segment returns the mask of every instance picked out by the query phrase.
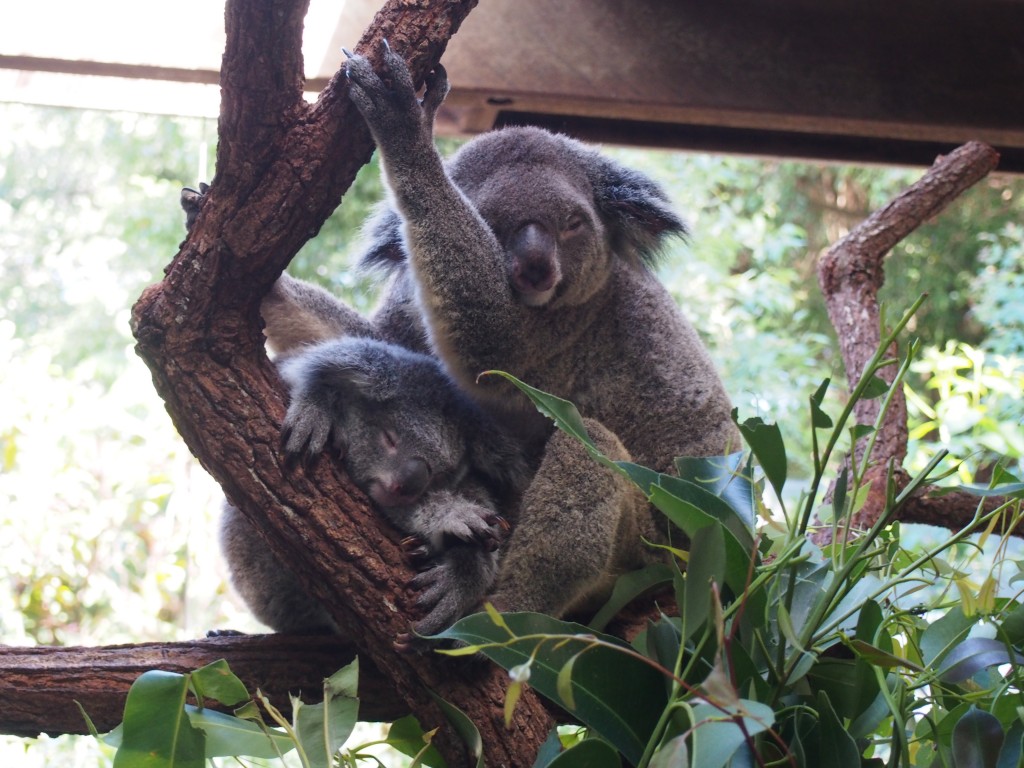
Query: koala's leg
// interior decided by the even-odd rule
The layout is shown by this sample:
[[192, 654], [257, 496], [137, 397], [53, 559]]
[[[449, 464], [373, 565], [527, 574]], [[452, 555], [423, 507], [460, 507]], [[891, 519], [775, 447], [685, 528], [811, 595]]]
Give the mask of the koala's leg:
[[288, 353], [319, 342], [347, 336], [376, 339], [381, 340], [381, 334], [373, 322], [319, 286], [294, 278], [285, 273], [276, 282], [261, 304], [261, 313], [265, 323], [264, 333], [272, 350], [278, 354]]
[[[596, 609], [607, 596], [619, 574], [643, 565], [656, 557], [643, 544], [640, 536], [651, 539], [655, 534], [645, 498], [629, 480], [596, 463], [577, 440], [558, 430], [547, 443], [540, 468], [525, 494], [511, 536], [504, 548], [497, 589], [491, 600], [502, 611], [534, 611], [556, 616]], [[601, 424], [588, 418], [585, 427], [601, 451], [614, 460], [630, 460], [620, 441]]]
[[296, 633], [338, 632], [337, 626], [320, 604], [304, 592], [292, 573], [270, 550], [252, 525], [236, 508], [225, 502], [221, 518], [220, 543], [229, 567], [231, 582], [257, 619], [277, 632]]

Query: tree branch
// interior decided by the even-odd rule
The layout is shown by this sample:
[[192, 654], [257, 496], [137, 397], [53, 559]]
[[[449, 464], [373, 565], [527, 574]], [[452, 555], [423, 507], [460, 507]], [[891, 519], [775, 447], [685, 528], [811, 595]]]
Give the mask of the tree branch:
[[[251, 693], [258, 688], [288, 717], [291, 710], [289, 693], [303, 693], [303, 699], [313, 703], [322, 700], [322, 681], [355, 658], [354, 650], [337, 637], [321, 636], [253, 635], [210, 638], [190, 642], [156, 643], [100, 647], [45, 647], [23, 648], [0, 646], [0, 733], [31, 737], [41, 734], [88, 733], [86, 723], [75, 703], [79, 701], [101, 734], [121, 723], [127, 690], [138, 676], [151, 669], [186, 673], [223, 658], [227, 660], [233, 672], [241, 678]], [[360, 718], [371, 721], [393, 721], [409, 712], [387, 677], [365, 660], [360, 666]]]
[[[306, 106], [296, 85], [302, 3], [231, 0], [226, 10], [227, 44], [222, 72], [223, 100], [217, 174], [193, 228], [161, 283], [146, 290], [132, 311], [138, 353], [151, 369], [155, 385], [181, 435], [205, 468], [220, 482], [229, 498], [266, 538], [267, 546], [293, 569], [310, 592], [323, 601], [358, 650], [374, 662], [426, 728], [441, 727], [436, 743], [452, 766], [467, 765], [471, 760], [430, 694], [431, 689], [468, 713], [480, 729], [491, 765], [516, 765], [531, 761], [551, 722], [534, 694], [522, 697], [512, 730], [505, 730], [500, 712], [508, 677], [491, 665], [461, 664], [430, 654], [409, 658], [393, 651], [394, 637], [409, 630], [412, 605], [407, 584], [411, 576], [392, 532], [382, 532], [378, 516], [329, 459], [320, 458], [307, 468], [285, 469], [277, 443], [285, 403], [281, 385], [264, 352], [258, 312], [259, 301], [301, 245], [318, 230], [373, 149], [367, 129], [346, 96], [344, 72], [338, 72], [313, 106]], [[373, 59], [385, 34], [395, 50], [409, 53], [413, 75], [421, 80], [477, 0], [393, 0], [385, 5], [357, 47]]]
[[[881, 322], [877, 297], [884, 280], [883, 259], [890, 249], [926, 221], [937, 215], [962, 193], [987, 175], [998, 164], [998, 155], [990, 146], [977, 142], [971, 142], [940, 158], [922, 178], [881, 209], [875, 212], [827, 251], [818, 264], [819, 284], [824, 295], [830, 319], [836, 331], [850, 386], [854, 386], [880, 343]], [[905, 484], [908, 478], [901, 468], [906, 455], [908, 438], [906, 401], [902, 391], [897, 391], [877, 435], [868, 474], [872, 487], [867, 501], [853, 522], [855, 528], [870, 527], [881, 513], [885, 502], [885, 477], [890, 463], [897, 469], [897, 483]], [[936, 522], [956, 529], [969, 522], [977, 505], [977, 499], [946, 496], [941, 506], [947, 513], [937, 517], [935, 500], [919, 495], [907, 501], [899, 514], [901, 520]], [[859, 401], [854, 408], [858, 424], [875, 425], [881, 404], [878, 398]], [[888, 384], [893, 381], [896, 371], [893, 365], [880, 372]], [[860, 460], [866, 440], [862, 439], [855, 448], [855, 460]], [[952, 510], [965, 514], [949, 515]]]

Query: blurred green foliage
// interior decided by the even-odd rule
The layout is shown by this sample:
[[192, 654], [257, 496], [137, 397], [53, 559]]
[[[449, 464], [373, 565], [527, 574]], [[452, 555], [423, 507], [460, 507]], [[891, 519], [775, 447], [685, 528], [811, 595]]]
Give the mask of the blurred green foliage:
[[[196, 637], [215, 625], [251, 630], [254, 626], [227, 592], [215, 542], [216, 488], [189, 456], [153, 390], [148, 372], [134, 353], [128, 322], [130, 307], [145, 286], [158, 280], [184, 236], [179, 190], [212, 177], [217, 126], [212, 121], [5, 105], [0, 105], [0, 393], [0, 564], [0, 643], [104, 643]], [[784, 430], [806, 422], [807, 398], [824, 376], [845, 380], [813, 269], [819, 252], [919, 175], [917, 170], [865, 168], [616, 149], [611, 152], [660, 180], [693, 228], [689, 242], [675, 244], [660, 274], [705, 338], [741, 411], [777, 421]], [[884, 299], [897, 315], [923, 291], [931, 297], [911, 329], [927, 348], [915, 371], [912, 430], [926, 450], [912, 460], [920, 463], [939, 442], [951, 446], [971, 474], [1001, 455], [1020, 461], [1024, 340], [1024, 268], [1021, 263], [1024, 180], [995, 176], [979, 184], [939, 218], [899, 245], [888, 261]], [[375, 302], [372, 284], [351, 269], [360, 224], [383, 192], [378, 169], [366, 166], [337, 212], [292, 262], [292, 274], [319, 281], [364, 311]], [[809, 456], [809, 434], [786, 433], [791, 457]], [[790, 478], [807, 477], [809, 468], [794, 463]]]

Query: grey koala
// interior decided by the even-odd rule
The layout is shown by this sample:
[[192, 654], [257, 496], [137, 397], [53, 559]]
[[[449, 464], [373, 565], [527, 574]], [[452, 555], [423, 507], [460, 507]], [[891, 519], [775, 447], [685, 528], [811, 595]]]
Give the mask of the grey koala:
[[363, 262], [391, 270], [393, 282], [373, 320], [408, 318], [412, 337], [420, 333], [460, 386], [527, 446], [542, 445], [541, 465], [524, 496], [492, 599], [499, 608], [565, 614], [604, 592], [615, 572], [650, 559], [636, 535], [658, 536], [652, 513], [623, 479], [595, 465], [569, 436], [551, 430], [522, 394], [497, 377], [477, 377], [496, 368], [577, 404], [595, 441], [615, 459], [630, 459], [663, 472], [671, 469], [674, 456], [718, 456], [741, 446], [726, 392], [700, 339], [651, 270], [665, 238], [686, 232], [657, 183], [573, 140], [535, 128], [506, 128], [476, 137], [444, 163], [431, 140], [433, 118], [449, 87], [442, 67], [433, 70], [421, 103], [403, 58], [385, 46], [381, 77], [364, 57], [349, 54], [347, 69], [351, 98], [366, 119], [380, 152], [392, 203], [368, 227], [372, 241]]
[[[497, 577], [499, 543], [508, 526], [498, 508], [511, 508], [529, 473], [521, 450], [499, 432], [491, 420], [454, 386], [436, 359], [372, 339], [344, 338], [317, 344], [282, 358], [278, 367], [292, 394], [282, 433], [286, 452], [291, 459], [317, 454], [329, 446], [341, 457], [349, 477], [399, 530], [410, 535], [402, 543], [417, 560], [429, 560], [429, 567], [412, 579], [419, 608], [426, 613], [413, 627], [420, 634], [433, 634], [479, 605]], [[269, 552], [255, 529], [233, 506], [225, 505], [221, 526], [221, 542], [235, 587], [259, 619], [278, 631], [339, 630], [322, 607], [302, 590], [294, 576]]]
[[[409, 535], [401, 542], [412, 558], [429, 566], [412, 580], [419, 608], [427, 614], [413, 626], [421, 634], [435, 633], [478, 606], [496, 579], [499, 542], [510, 526], [498, 509], [510, 515], [531, 471], [523, 451], [499, 431], [493, 421], [457, 389], [437, 360], [409, 350], [424, 346], [422, 331], [403, 317], [409, 311], [393, 299], [387, 312], [370, 322], [320, 287], [282, 275], [261, 305], [271, 350], [278, 354], [278, 369], [289, 386], [291, 399], [284, 425], [285, 450], [290, 458], [320, 453], [329, 443], [342, 458], [348, 475], [397, 529]], [[259, 620], [278, 631], [340, 631], [321, 605], [306, 594], [292, 574], [266, 548], [257, 531], [238, 510], [225, 501], [219, 535], [235, 587]], [[209, 187], [201, 183], [198, 190], [185, 188], [180, 196], [188, 230], [193, 226]], [[381, 341], [386, 336], [405, 343], [405, 348]]]

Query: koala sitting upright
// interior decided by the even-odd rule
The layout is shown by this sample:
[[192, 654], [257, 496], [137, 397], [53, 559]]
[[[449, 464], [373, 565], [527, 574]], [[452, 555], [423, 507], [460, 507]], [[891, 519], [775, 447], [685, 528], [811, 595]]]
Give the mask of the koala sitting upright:
[[646, 505], [638, 512], [625, 481], [596, 466], [570, 437], [550, 430], [523, 395], [498, 377], [477, 377], [484, 371], [497, 368], [578, 405], [593, 440], [614, 459], [628, 458], [660, 471], [670, 471], [675, 456], [718, 456], [741, 445], [727, 396], [701, 340], [649, 268], [666, 237], [686, 231], [655, 182], [570, 139], [533, 128], [508, 128], [485, 134], [467, 143], [445, 164], [432, 143], [433, 116], [448, 90], [442, 67], [431, 74], [421, 104], [403, 58], [385, 46], [382, 77], [377, 75], [366, 58], [350, 54], [347, 69], [351, 98], [366, 120], [379, 149], [392, 202], [370, 227], [373, 240], [364, 261], [389, 267], [395, 275], [377, 316], [393, 324], [398, 317], [425, 331], [427, 343], [461, 387], [528, 445], [538, 441], [544, 446], [539, 469], [524, 496], [492, 600], [501, 608], [563, 614], [605, 589], [614, 570], [649, 558], [638, 542], [639, 534], [655, 536], [654, 519]]
[[[349, 338], [321, 343], [285, 357], [278, 365], [292, 395], [284, 425], [285, 451], [292, 458], [320, 452], [329, 445], [341, 456], [348, 475], [399, 530], [412, 536], [404, 542], [418, 557], [433, 558], [429, 568], [415, 577], [411, 585], [418, 590], [417, 606], [427, 614], [413, 626], [418, 633], [433, 634], [479, 605], [494, 582], [498, 564], [497, 548], [507, 523], [499, 514], [499, 504], [511, 510], [529, 472], [519, 449], [496, 430], [492, 422], [452, 384], [436, 359], [374, 340]], [[235, 587], [259, 619], [278, 631], [338, 630], [322, 607], [302, 590], [295, 578], [269, 551], [247, 519], [227, 504], [221, 523], [221, 542]]]

